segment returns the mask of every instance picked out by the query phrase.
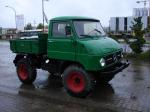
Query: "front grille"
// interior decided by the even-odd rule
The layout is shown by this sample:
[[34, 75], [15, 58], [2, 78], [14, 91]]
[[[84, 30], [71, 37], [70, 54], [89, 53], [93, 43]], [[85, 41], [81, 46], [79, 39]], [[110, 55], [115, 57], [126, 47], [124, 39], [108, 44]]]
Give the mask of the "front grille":
[[108, 65], [109, 65], [116, 62], [120, 61], [121, 57], [121, 51], [119, 51], [115, 53], [109, 55], [104, 58], [107, 66]]

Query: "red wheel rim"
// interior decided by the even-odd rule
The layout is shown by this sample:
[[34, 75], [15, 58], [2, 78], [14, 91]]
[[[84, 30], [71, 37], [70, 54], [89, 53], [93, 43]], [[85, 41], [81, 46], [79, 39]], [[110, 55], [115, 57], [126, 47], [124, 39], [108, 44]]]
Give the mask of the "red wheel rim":
[[20, 64], [19, 67], [18, 73], [19, 77], [23, 80], [27, 79], [28, 75], [27, 68], [26, 70], [26, 65], [24, 64]]
[[82, 92], [84, 90], [85, 86], [85, 80], [82, 74], [77, 72], [74, 72], [70, 73], [68, 78], [67, 79], [67, 85], [71, 91], [75, 92], [76, 93]]

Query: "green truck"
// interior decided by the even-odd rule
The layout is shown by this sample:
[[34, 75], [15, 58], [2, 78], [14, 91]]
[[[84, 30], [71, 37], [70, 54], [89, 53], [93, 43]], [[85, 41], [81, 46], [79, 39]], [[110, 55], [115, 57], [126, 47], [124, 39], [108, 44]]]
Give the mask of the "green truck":
[[128, 61], [122, 61], [123, 56], [121, 47], [116, 41], [106, 36], [106, 35], [101, 25], [99, 20], [93, 18], [83, 17], [74, 17], [58, 17], [51, 19], [49, 23], [48, 34], [44, 33], [39, 34], [37, 38], [20, 39], [10, 40], [10, 48], [14, 54], [16, 52], [16, 56], [13, 62], [16, 66], [17, 74], [21, 82], [25, 84], [31, 84], [36, 78], [36, 73], [37, 75], [36, 69], [42, 69], [48, 71], [52, 76], [59, 75], [62, 79], [65, 90], [71, 95], [77, 97], [84, 97], [88, 95], [92, 91], [94, 87], [98, 82], [103, 83], [108, 83], [116, 74], [129, 66]]

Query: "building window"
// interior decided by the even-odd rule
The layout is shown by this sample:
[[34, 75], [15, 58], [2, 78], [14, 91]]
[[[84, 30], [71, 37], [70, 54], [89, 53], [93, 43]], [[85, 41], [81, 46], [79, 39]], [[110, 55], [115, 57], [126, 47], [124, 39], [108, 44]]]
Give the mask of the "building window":
[[116, 32], [120, 31], [119, 30], [119, 18], [116, 18]]
[[125, 17], [124, 20], [124, 30], [127, 31], [127, 17]]

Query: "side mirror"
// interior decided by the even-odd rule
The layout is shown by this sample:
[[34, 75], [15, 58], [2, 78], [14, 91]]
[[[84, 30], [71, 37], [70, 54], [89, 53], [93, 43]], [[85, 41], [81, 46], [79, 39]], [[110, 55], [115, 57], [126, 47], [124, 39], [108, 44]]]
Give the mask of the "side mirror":
[[71, 27], [70, 26], [66, 26], [65, 29], [65, 31], [67, 36], [71, 36]]

